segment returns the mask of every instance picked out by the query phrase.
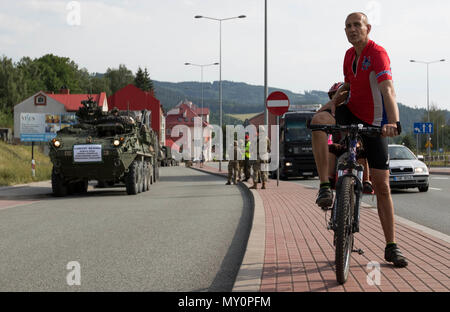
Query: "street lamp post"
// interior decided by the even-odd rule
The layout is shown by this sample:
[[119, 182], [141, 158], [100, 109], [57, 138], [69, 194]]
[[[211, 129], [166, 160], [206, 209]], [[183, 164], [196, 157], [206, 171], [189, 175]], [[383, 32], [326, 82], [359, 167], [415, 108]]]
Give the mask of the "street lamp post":
[[[201, 108], [202, 128], [203, 130], [203, 104], [204, 100], [203, 83], [203, 68], [208, 66], [219, 65], [219, 63], [218, 62], [209, 64], [197, 64], [186, 62], [185, 65], [189, 65], [199, 67], [201, 68]], [[203, 154], [204, 144], [203, 132], [202, 130], [202, 135], [201, 151]]]
[[444, 155], [445, 155], [445, 145], [444, 141], [445, 133], [445, 124], [443, 124], [442, 126], [441, 124], [442, 132], [441, 130], [442, 142], [442, 147]]
[[[240, 18], [244, 18], [247, 16], [243, 15], [227, 18], [221, 18], [223, 19], [209, 17], [198, 15], [195, 16], [196, 19], [201, 18], [209, 19], [211, 20], [218, 21], [219, 23], [219, 73], [219, 99], [220, 121], [220, 128], [222, 132], [222, 80], [221, 76], [222, 68], [222, 51], [221, 53], [222, 47], [222, 42], [221, 38], [222, 30], [222, 21], [235, 19]], [[221, 161], [222, 155], [220, 155], [219, 160], [219, 171], [221, 171]]]
[[[427, 121], [429, 124], [430, 120], [429, 100], [429, 65], [433, 63], [443, 62], [446, 60], [444, 59], [440, 59], [442, 60], [430, 61], [430, 62], [414, 60], [410, 60], [410, 62], [426, 64], [427, 66], [427, 110], [428, 114]], [[427, 136], [428, 150], [428, 156], [431, 157], [431, 151], [430, 146], [431, 144], [430, 135], [428, 132]]]
[[[203, 112], [203, 103], [204, 99], [203, 86], [203, 68], [208, 66], [219, 65], [219, 63], [218, 62], [209, 64], [197, 64], [186, 62], [185, 65], [187, 65], [196, 66], [201, 68], [201, 102], [202, 114]], [[203, 121], [203, 116], [202, 119]]]

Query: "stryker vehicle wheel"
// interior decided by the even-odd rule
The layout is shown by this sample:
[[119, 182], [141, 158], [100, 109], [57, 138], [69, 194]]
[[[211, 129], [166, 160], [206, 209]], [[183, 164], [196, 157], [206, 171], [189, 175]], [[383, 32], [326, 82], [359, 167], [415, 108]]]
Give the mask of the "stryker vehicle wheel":
[[79, 182], [78, 183], [78, 189], [79, 193], [83, 194], [86, 193], [87, 193], [88, 187], [88, 180], [84, 180]]
[[141, 193], [143, 189], [143, 165], [141, 161], [138, 161], [138, 193]]
[[65, 185], [63, 176], [60, 174], [56, 173], [54, 167], [52, 170], [52, 191], [54, 196], [61, 197], [66, 196], [68, 191], [67, 186]]
[[152, 162], [148, 162], [149, 170], [149, 183], [152, 184], [153, 184], [153, 167], [151, 163]]
[[129, 172], [127, 174], [125, 178], [125, 183], [128, 196], [129, 195], [135, 195], [138, 193], [139, 181], [139, 164], [137, 161], [133, 161], [129, 168]]
[[146, 187], [145, 191], [148, 191], [150, 189], [151, 179], [151, 169], [150, 165], [151, 166], [149, 162], [145, 162], [146, 166], [145, 178], [146, 180]]
[[148, 173], [148, 169], [147, 162], [144, 161], [143, 164], [143, 168], [142, 183], [143, 187], [142, 188], [142, 192], [146, 192], [147, 191], [147, 187], [148, 179], [147, 180]]

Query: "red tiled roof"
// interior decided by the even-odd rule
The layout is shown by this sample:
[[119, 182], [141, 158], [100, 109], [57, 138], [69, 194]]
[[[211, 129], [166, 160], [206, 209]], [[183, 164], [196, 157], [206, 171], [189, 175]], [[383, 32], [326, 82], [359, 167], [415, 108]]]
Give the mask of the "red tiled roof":
[[[192, 109], [194, 108], [189, 107], [189, 105], [183, 103], [178, 106], [180, 114], [176, 115], [176, 114], [167, 115], [166, 120], [166, 127], [169, 128], [176, 125], [185, 125], [189, 127], [193, 127], [194, 125], [194, 121], [193, 123], [192, 118], [197, 117], [201, 118], [200, 117], [196, 112], [202, 112], [202, 110], [197, 108]], [[203, 121], [203, 127], [206, 127], [210, 124], [205, 121]], [[205, 112], [209, 113], [209, 109], [208, 108], [204, 108], [203, 110], [204, 114]], [[178, 122], [178, 118], [182, 118], [182, 120]], [[187, 122], [186, 120], [185, 118], [187, 118]]]
[[166, 143], [165, 145], [177, 151], [179, 151], [179, 146], [170, 138], [166, 138]]
[[[89, 99], [88, 98], [89, 94], [53, 94], [47, 93], [46, 95], [63, 104], [65, 107], [67, 111], [76, 111], [82, 106], [81, 101]], [[106, 93], [104, 92], [99, 93], [101, 94], [92, 94], [93, 100], [97, 102], [99, 106], [103, 106], [104, 101], [106, 98]]]

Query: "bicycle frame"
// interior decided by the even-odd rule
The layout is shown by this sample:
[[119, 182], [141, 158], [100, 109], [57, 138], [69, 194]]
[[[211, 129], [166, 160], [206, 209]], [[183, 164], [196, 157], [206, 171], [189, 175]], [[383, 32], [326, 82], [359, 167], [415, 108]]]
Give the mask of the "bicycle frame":
[[[337, 173], [338, 179], [336, 185], [336, 194], [339, 191], [344, 177], [348, 176], [352, 177], [356, 187], [354, 188], [356, 199], [355, 197], [354, 218], [352, 224], [352, 232], [354, 233], [359, 232], [360, 208], [361, 195], [362, 193], [363, 166], [357, 163], [357, 152], [358, 136], [356, 131], [350, 131], [345, 138], [347, 148], [347, 152], [340, 157], [347, 156], [339, 160], [337, 166]], [[336, 230], [336, 210], [338, 198], [335, 198], [333, 205], [333, 210], [331, 218], [331, 226], [334, 232]]]

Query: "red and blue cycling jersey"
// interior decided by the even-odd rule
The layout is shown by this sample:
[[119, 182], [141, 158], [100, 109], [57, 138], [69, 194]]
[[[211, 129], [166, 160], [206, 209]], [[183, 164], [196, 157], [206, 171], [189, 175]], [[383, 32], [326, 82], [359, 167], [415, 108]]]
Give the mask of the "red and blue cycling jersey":
[[384, 106], [384, 100], [380, 90], [378, 84], [385, 80], [392, 80], [392, 76], [390, 64], [390, 60], [385, 49], [370, 40], [363, 50], [356, 66], [356, 72], [353, 72], [353, 66], [356, 56], [356, 52], [354, 47], [347, 50], [344, 61], [344, 70], [345, 82], [350, 84], [350, 93], [347, 101], [347, 105], [350, 111], [359, 119], [371, 125], [377, 126], [381, 126], [387, 123], [387, 118]]

